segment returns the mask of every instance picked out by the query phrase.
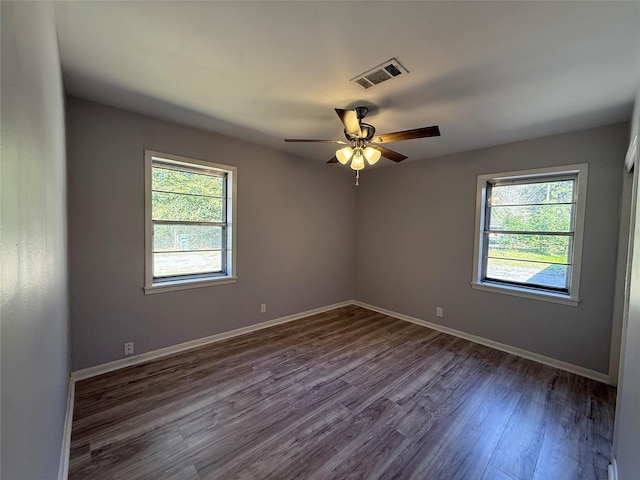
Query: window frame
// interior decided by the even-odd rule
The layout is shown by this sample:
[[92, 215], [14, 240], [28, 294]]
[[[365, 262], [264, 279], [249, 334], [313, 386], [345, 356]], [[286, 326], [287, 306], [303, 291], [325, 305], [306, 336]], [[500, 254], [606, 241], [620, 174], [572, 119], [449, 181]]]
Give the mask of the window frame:
[[[475, 228], [473, 270], [471, 285], [474, 289], [575, 306], [579, 304], [580, 300], [579, 295], [586, 200], [586, 193], [588, 177], [588, 164], [584, 163], [499, 173], [478, 175], [477, 180]], [[573, 238], [568, 275], [569, 279], [567, 292], [544, 287], [512, 284], [483, 278], [486, 267], [487, 250], [488, 246], [484, 236], [487, 219], [487, 193], [493, 183], [505, 183], [522, 184], [538, 182], [547, 180], [559, 180], [571, 176], [575, 176], [574, 191], [574, 198], [575, 204], [573, 222]]]
[[[145, 294], [149, 294], [226, 284], [235, 283], [237, 279], [236, 270], [236, 236], [237, 172], [236, 167], [216, 163], [208, 161], [149, 150], [144, 150], [145, 201], [145, 281], [144, 290]], [[199, 273], [170, 277], [160, 280], [153, 277], [153, 232], [154, 222], [152, 216], [152, 169], [155, 163], [175, 166], [177, 170], [196, 172], [200, 170], [207, 170], [219, 173], [225, 177], [223, 197], [225, 201], [224, 221], [223, 236], [223, 254], [222, 263], [223, 273]], [[195, 224], [199, 222], [187, 222]]]

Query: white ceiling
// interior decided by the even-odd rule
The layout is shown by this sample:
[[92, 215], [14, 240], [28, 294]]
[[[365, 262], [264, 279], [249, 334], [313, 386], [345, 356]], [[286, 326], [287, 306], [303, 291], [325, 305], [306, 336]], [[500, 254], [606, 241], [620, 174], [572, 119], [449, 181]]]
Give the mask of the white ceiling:
[[[439, 124], [442, 137], [396, 142], [387, 146], [416, 160], [534, 137], [628, 120], [640, 81], [640, 2], [483, 2], [373, 2], [271, 2], [145, 2], [58, 2], [55, 8], [65, 88], [72, 95], [249, 140], [318, 161], [327, 161], [336, 149], [330, 144], [284, 144], [283, 137], [342, 139], [342, 126], [333, 109], [367, 105], [374, 107], [366, 120], [383, 133]], [[395, 56], [411, 73], [365, 91], [348, 80]]]

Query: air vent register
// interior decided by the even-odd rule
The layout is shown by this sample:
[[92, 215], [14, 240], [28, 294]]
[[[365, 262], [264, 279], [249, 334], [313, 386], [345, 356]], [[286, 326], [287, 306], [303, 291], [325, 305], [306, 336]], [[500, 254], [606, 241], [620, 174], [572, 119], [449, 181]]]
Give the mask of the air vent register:
[[364, 89], [368, 89], [376, 85], [404, 74], [410, 73], [394, 58], [393, 58], [370, 70], [351, 79], [350, 81], [354, 82]]

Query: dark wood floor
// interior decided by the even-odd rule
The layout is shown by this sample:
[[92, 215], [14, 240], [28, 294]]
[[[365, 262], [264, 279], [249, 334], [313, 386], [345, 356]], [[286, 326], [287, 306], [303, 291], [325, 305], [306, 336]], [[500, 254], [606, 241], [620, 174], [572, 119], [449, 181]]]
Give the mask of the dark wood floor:
[[434, 479], [515, 480], [606, 479], [612, 439], [615, 390], [603, 384], [355, 306], [351, 306], [82, 381], [76, 385], [69, 479], [201, 479]]

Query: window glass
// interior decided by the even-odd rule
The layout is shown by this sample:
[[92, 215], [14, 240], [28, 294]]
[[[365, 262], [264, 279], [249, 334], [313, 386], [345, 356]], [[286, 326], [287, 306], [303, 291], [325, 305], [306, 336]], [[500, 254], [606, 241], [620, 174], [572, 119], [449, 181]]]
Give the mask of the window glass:
[[486, 211], [487, 226], [485, 230], [486, 260], [484, 267], [484, 279], [551, 289], [557, 289], [568, 292], [568, 268], [570, 264], [570, 251], [572, 238], [574, 185], [574, 179], [562, 179], [560, 180], [525, 182], [502, 185], [498, 182], [489, 182], [487, 190]]

